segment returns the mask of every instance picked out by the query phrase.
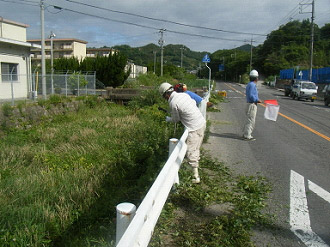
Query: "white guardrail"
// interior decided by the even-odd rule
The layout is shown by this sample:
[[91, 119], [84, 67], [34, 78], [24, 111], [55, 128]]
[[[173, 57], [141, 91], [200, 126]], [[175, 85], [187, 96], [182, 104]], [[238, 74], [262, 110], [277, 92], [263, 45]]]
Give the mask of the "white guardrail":
[[[169, 142], [169, 157], [167, 161], [135, 213], [135, 206], [130, 203], [122, 203], [117, 206], [117, 228], [116, 239], [117, 247], [147, 247], [149, 243], [160, 214], [169, 194], [174, 183], [179, 183], [178, 171], [185, 156], [187, 148], [186, 141], [188, 135], [188, 131], [186, 128], [180, 140], [172, 138]], [[204, 117], [206, 116], [206, 107], [209, 97], [209, 92], [204, 98], [199, 107]]]

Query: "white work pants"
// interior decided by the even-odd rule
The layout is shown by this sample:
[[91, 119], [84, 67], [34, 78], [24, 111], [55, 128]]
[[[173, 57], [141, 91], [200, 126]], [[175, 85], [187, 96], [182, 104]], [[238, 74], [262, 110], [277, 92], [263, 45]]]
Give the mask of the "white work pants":
[[244, 137], [249, 139], [252, 138], [252, 133], [255, 126], [255, 122], [257, 111], [257, 105], [253, 103], [248, 103], [246, 109], [246, 115], [247, 117], [246, 122], [244, 128]]
[[186, 155], [188, 160], [188, 163], [194, 168], [198, 168], [199, 166], [200, 152], [200, 148], [202, 144], [204, 136], [205, 128], [205, 126], [203, 126], [203, 127], [197, 130], [188, 132], [188, 136], [186, 141], [187, 147], [187, 151]]

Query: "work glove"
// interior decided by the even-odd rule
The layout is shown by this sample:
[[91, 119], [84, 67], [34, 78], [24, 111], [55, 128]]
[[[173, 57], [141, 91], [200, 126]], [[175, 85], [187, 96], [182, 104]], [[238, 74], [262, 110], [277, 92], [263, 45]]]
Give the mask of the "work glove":
[[165, 118], [166, 122], [171, 122], [172, 118], [168, 116], [166, 116], [166, 120]]

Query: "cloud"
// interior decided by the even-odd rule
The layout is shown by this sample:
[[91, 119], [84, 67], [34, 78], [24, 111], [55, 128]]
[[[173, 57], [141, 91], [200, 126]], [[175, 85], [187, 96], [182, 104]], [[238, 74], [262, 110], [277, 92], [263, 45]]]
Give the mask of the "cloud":
[[[182, 0], [178, 1], [162, 0], [114, 0], [110, 1], [104, 0], [89, 1], [85, 0], [45, 0], [45, 35], [49, 35], [51, 30], [60, 38], [75, 38], [87, 41], [87, 45], [92, 47], [111, 46], [125, 44], [135, 47], [152, 43], [157, 44], [160, 36], [158, 30], [165, 27], [168, 31], [164, 33], [165, 44], [183, 44], [192, 50], [213, 52], [220, 49], [230, 49], [248, 43], [252, 38], [260, 43], [264, 41], [265, 37], [256, 34], [267, 34], [276, 29], [281, 25], [286, 23], [291, 19], [305, 19], [310, 18], [312, 14], [299, 14], [299, 0], [276, 0], [232, 0], [228, 1], [220, 0]], [[30, 25], [27, 31], [28, 39], [40, 38], [40, 0], [23, 0], [19, 2], [15, 0], [0, 0], [0, 15], [4, 18]], [[330, 8], [329, 0], [316, 0], [315, 5], [315, 21], [320, 27], [329, 22]], [[225, 32], [194, 27], [188, 25], [227, 31]], [[308, 13], [311, 6], [305, 6]], [[51, 4], [62, 8], [54, 8]], [[167, 21], [151, 20], [158, 19]], [[173, 24], [178, 23], [183, 25]]]

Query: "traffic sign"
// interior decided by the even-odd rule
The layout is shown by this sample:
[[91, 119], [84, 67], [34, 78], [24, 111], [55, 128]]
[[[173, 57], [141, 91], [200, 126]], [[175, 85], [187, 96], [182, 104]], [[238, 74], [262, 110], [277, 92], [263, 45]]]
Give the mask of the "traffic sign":
[[219, 67], [219, 71], [224, 71], [224, 64], [220, 64]]
[[202, 60], [202, 62], [206, 63], [210, 63], [210, 56], [209, 58], [208, 54], [205, 54], [205, 55]]

